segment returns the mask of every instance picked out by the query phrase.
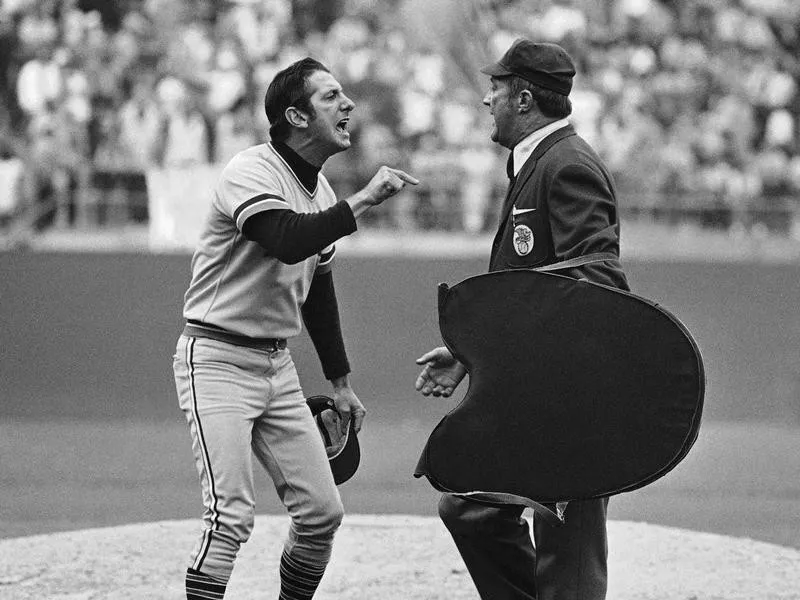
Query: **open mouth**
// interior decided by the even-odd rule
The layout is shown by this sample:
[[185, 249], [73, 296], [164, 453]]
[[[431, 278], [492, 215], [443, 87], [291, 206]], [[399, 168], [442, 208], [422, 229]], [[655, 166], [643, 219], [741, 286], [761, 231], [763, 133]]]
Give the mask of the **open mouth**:
[[339, 132], [344, 133], [348, 133], [348, 130], [349, 118], [344, 118], [337, 123], [336, 128]]

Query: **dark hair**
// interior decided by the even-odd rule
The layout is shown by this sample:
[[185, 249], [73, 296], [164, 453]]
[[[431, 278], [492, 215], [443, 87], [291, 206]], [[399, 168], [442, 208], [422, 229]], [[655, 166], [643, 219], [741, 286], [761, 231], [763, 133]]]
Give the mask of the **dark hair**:
[[310, 103], [310, 97], [307, 87], [308, 78], [315, 72], [320, 71], [330, 72], [326, 66], [312, 58], [307, 57], [297, 61], [276, 74], [269, 86], [265, 95], [264, 104], [266, 115], [270, 123], [270, 136], [273, 140], [282, 141], [288, 138], [291, 126], [285, 118], [285, 110], [291, 106], [308, 113], [313, 120], [315, 113]]
[[509, 91], [512, 96], [516, 96], [521, 92], [526, 89], [530, 91], [533, 98], [544, 116], [555, 118], [564, 118], [570, 115], [572, 111], [572, 104], [568, 96], [543, 88], [524, 79], [516, 76], [511, 76], [509, 83]]

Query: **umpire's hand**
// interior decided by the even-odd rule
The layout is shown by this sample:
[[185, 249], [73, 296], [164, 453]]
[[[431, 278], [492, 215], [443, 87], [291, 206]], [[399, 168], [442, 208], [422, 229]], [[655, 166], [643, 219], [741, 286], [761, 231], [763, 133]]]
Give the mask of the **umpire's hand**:
[[416, 363], [425, 366], [415, 382], [415, 389], [421, 392], [424, 396], [449, 397], [466, 374], [466, 369], [450, 352], [446, 347], [438, 347], [417, 358]]

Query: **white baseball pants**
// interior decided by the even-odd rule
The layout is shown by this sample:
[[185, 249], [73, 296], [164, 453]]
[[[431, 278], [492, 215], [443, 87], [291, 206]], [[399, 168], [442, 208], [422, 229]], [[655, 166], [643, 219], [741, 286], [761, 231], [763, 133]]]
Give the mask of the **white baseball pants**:
[[250, 537], [255, 517], [253, 455], [268, 473], [292, 520], [284, 551], [306, 563], [323, 566], [329, 561], [334, 535], [343, 518], [343, 506], [329, 467], [323, 443], [305, 400], [289, 349], [271, 352], [243, 347], [211, 339], [181, 335], [177, 344], [173, 365], [179, 402], [190, 427], [194, 457], [199, 475], [204, 506], [204, 530], [191, 555], [191, 567], [217, 579], [228, 581], [239, 547]]

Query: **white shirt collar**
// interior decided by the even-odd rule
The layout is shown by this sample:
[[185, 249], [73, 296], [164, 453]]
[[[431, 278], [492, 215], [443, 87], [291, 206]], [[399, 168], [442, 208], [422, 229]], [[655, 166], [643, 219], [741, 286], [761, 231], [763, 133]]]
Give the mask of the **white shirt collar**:
[[554, 132], [569, 125], [569, 120], [565, 118], [554, 122], [534, 131], [516, 145], [513, 150], [513, 157], [514, 175], [517, 176], [520, 170], [542, 140]]

